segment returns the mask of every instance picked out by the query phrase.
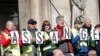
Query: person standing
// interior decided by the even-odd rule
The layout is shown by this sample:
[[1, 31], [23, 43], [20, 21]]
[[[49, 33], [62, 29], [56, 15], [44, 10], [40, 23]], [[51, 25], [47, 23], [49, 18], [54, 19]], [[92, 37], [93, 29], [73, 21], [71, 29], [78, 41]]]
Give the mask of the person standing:
[[[98, 40], [96, 40], [96, 46], [97, 56], [100, 56], [100, 40]], [[95, 31], [98, 31], [99, 33], [99, 39], [100, 39], [100, 24], [97, 24], [95, 27]]]
[[87, 41], [89, 50], [94, 49], [95, 49], [95, 41], [93, 41], [91, 37], [91, 33], [94, 29], [93, 25], [92, 27], [91, 21], [88, 17], [86, 20], [85, 18], [84, 24], [82, 28], [83, 28], [87, 29], [88, 37], [88, 43]]
[[[74, 51], [75, 56], [87, 56], [88, 49], [87, 45], [87, 41], [81, 40], [80, 39], [80, 29], [82, 26], [82, 22], [78, 19], [77, 18], [74, 22], [74, 28], [72, 28], [72, 39], [71, 39]], [[84, 43], [86, 45], [80, 45]]]
[[56, 46], [61, 49], [64, 53], [65, 56], [68, 56], [73, 55], [73, 51], [72, 44], [71, 45], [70, 40], [65, 40], [64, 33], [64, 16], [57, 16], [56, 19], [57, 26], [55, 27], [55, 31], [59, 32], [58, 33], [58, 38], [59, 40], [57, 45]]
[[41, 43], [41, 46], [42, 56], [49, 56], [49, 51], [50, 51], [56, 47], [55, 44], [53, 44], [51, 40], [49, 35], [52, 30], [51, 29], [51, 25], [49, 21], [45, 20], [42, 25], [42, 27], [41, 31], [43, 31], [43, 37], [44, 41], [42, 45]]
[[18, 52], [17, 56], [20, 56], [20, 47], [22, 44], [21, 38], [19, 36], [18, 40], [18, 44], [11, 44], [11, 36], [10, 32], [12, 31], [16, 31], [16, 27], [15, 27], [13, 22], [11, 21], [7, 21], [5, 29], [2, 31], [1, 36], [1, 40], [2, 38], [1, 43], [3, 47], [4, 52], [7, 51], [12, 51], [12, 55], [13, 54], [16, 55], [16, 54], [14, 54], [14, 51], [16, 48], [19, 48], [18, 50], [16, 51]]
[[37, 30], [36, 26], [37, 22], [33, 19], [29, 19], [27, 25], [28, 26], [24, 29], [22, 30], [29, 32], [30, 36], [31, 42], [30, 44], [25, 44], [22, 46], [23, 56], [27, 56], [25, 55], [30, 56], [38, 56], [37, 45], [35, 41], [36, 41], [36, 40], [35, 36], [36, 37], [35, 33]]

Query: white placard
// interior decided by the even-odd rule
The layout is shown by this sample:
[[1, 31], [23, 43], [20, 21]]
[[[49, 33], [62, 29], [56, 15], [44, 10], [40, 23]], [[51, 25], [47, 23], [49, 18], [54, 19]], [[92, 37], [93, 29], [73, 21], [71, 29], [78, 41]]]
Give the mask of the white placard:
[[99, 40], [99, 32], [94, 30], [91, 32], [92, 41], [93, 40]]
[[30, 44], [31, 43], [30, 34], [30, 33], [26, 31], [22, 31], [22, 42], [25, 44]]
[[64, 35], [65, 39], [71, 39], [71, 37], [70, 28], [68, 27], [64, 27]]
[[81, 28], [80, 31], [80, 40], [88, 40], [87, 29], [83, 28]]
[[43, 32], [41, 31], [37, 31], [36, 34], [36, 44], [43, 44]]
[[53, 32], [50, 32], [50, 35], [49, 33], [52, 43], [58, 43], [58, 32], [54, 31], [51, 31]]
[[18, 40], [19, 36], [18, 31], [12, 31], [10, 32], [11, 36], [11, 44], [18, 44]]

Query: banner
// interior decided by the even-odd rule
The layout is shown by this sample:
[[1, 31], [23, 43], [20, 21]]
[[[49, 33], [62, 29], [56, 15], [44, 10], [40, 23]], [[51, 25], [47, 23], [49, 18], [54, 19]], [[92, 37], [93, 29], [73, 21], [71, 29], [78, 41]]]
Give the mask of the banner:
[[[31, 38], [33, 37], [31, 37], [29, 32], [25, 31], [22, 31], [22, 37], [21, 35], [22, 39], [22, 42], [25, 44], [30, 44], [31, 42]], [[11, 38], [11, 44], [18, 44], [18, 40], [19, 36], [18, 31], [12, 31], [10, 32]], [[81, 28], [79, 32], [80, 38], [80, 40], [88, 40], [89, 39], [88, 36], [87, 29], [83, 28]], [[36, 34], [36, 44], [43, 44], [43, 32], [42, 31], [38, 31], [34, 34]], [[58, 43], [58, 32], [54, 31], [51, 31], [49, 35], [50, 39], [51, 39], [52, 43]], [[64, 35], [65, 39], [71, 39], [71, 32], [69, 27], [65, 27], [64, 30]], [[93, 40], [100, 40], [99, 36], [99, 32], [94, 30], [91, 32], [92, 41]]]

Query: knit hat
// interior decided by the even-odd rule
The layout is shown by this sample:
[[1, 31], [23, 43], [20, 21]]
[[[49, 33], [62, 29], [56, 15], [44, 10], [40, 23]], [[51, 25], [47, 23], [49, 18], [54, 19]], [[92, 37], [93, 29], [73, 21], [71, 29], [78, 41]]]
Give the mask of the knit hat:
[[29, 19], [28, 22], [28, 24], [38, 24], [36, 23], [38, 22], [33, 19]]

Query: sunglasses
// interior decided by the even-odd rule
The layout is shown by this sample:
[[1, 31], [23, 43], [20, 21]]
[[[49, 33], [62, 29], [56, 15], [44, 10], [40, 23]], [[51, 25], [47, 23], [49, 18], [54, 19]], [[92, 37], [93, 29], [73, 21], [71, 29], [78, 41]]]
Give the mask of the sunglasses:
[[43, 26], [50, 26], [50, 24], [46, 24]]

